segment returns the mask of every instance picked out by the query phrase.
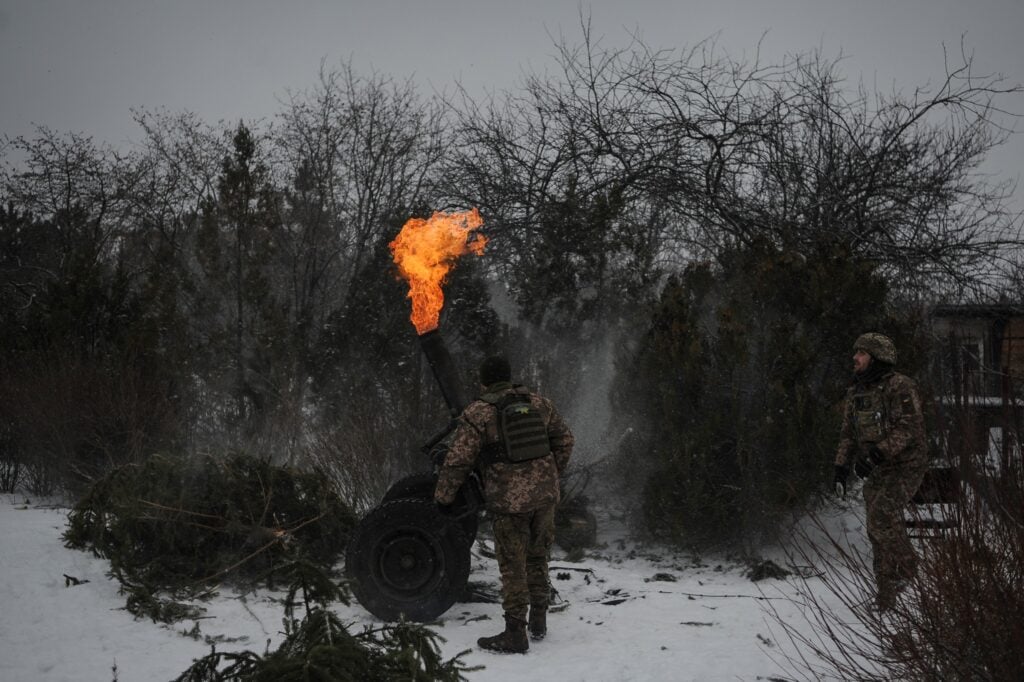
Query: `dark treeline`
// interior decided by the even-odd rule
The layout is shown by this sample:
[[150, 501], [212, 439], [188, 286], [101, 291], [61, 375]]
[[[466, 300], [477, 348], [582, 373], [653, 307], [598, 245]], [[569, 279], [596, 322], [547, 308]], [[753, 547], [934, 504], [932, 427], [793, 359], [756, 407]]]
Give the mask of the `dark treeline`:
[[447, 285], [441, 328], [473, 392], [472, 367], [489, 351], [509, 351], [522, 379], [550, 394], [585, 433], [580, 462], [630, 462], [624, 469], [645, 530], [682, 543], [753, 531], [814, 498], [827, 467], [850, 341], [864, 328], [884, 328], [906, 349], [924, 347], [915, 316], [929, 299], [983, 290], [1012, 271], [1019, 226], [1006, 209], [1011, 187], [978, 173], [986, 154], [1006, 140], [1001, 100], [1020, 91], [997, 77], [978, 77], [965, 59], [928, 89], [872, 94], [843, 80], [840, 61], [806, 53], [775, 64], [738, 63], [706, 42], [686, 51], [655, 51], [638, 42], [620, 50], [601, 47], [585, 27], [579, 44], [561, 44], [554, 69], [526, 78], [519, 89], [486, 97], [424, 97], [412, 83], [325, 67], [313, 87], [290, 95], [273, 122], [211, 125], [188, 114], [138, 111], [141, 142], [119, 151], [78, 135], [40, 129], [35, 137], [7, 140], [0, 195], [0, 454], [4, 475], [40, 492], [74, 489], [112, 467], [160, 451], [194, 453], [236, 448], [280, 462], [327, 467], [346, 497], [365, 506], [402, 473], [422, 465], [415, 448], [446, 421], [445, 411], [419, 350], [387, 246], [407, 218], [447, 209], [480, 208], [490, 242], [484, 258], [464, 257]]

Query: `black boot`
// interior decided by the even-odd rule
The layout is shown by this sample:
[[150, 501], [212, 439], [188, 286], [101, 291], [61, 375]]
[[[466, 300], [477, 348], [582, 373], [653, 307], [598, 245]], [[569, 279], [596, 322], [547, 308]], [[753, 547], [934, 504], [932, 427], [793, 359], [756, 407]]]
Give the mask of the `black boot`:
[[546, 618], [547, 610], [546, 606], [531, 606], [529, 614], [529, 621], [528, 625], [530, 638], [534, 640], [542, 640], [546, 635]]
[[505, 630], [500, 634], [490, 637], [485, 637], [478, 639], [478, 646], [483, 649], [503, 653], [526, 653], [529, 647], [526, 631], [526, 621], [505, 613]]

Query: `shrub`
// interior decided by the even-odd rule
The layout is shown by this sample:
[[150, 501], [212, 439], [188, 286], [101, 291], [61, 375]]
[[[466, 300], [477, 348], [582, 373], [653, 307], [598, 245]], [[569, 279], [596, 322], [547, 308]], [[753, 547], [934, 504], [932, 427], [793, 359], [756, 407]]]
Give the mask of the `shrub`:
[[358, 682], [378, 680], [407, 680], [421, 682], [458, 682], [466, 679], [463, 673], [478, 669], [466, 667], [460, 660], [466, 651], [446, 661], [442, 660], [436, 640], [441, 638], [434, 632], [418, 624], [404, 623], [390, 624], [376, 630], [368, 628], [357, 634], [350, 633], [336, 615], [322, 608], [312, 608], [301, 621], [293, 624], [279, 648], [263, 656], [250, 651], [223, 653], [215, 651], [197, 661], [174, 682], [302, 682], [313, 679], [343, 682]]
[[140, 460], [148, 453], [173, 445], [178, 439], [179, 414], [173, 400], [167, 397], [175, 392], [173, 381], [153, 362], [132, 355], [96, 360], [54, 351], [30, 353], [0, 364], [0, 427], [3, 431], [0, 459], [8, 452], [15, 456], [21, 468], [22, 485], [33, 495], [48, 495], [62, 493], [81, 494], [87, 486], [114, 467]]
[[[284, 640], [276, 650], [260, 655], [252, 651], [218, 652], [213, 648], [210, 654], [194, 662], [175, 682], [283, 682], [316, 679], [359, 682], [366, 680], [409, 680], [427, 682], [460, 682], [466, 678], [462, 674], [479, 668], [467, 668], [461, 661], [465, 651], [446, 661], [442, 660], [437, 640], [444, 639], [422, 625], [403, 621], [376, 628], [367, 627], [354, 635], [328, 607], [336, 599], [348, 604], [346, 591], [331, 581], [315, 566], [303, 561], [296, 561], [287, 569], [289, 586], [285, 597]], [[301, 606], [306, 614], [301, 620], [295, 615]]]
[[839, 412], [853, 339], [866, 329], [886, 329], [907, 351], [911, 337], [903, 324], [885, 314], [888, 288], [872, 266], [824, 249], [808, 256], [782, 251], [768, 244], [757, 244], [724, 257], [720, 266], [695, 264], [668, 281], [653, 312], [648, 333], [620, 364], [616, 402], [625, 421], [643, 436], [630, 439], [623, 458], [631, 470], [643, 465], [649, 471], [642, 489], [641, 526], [653, 537], [679, 544], [702, 545], [759, 538], [774, 531], [783, 515], [809, 507], [828, 478], [839, 429]]
[[[861, 548], [864, 540], [834, 532], [819, 514], [815, 517], [818, 538], [805, 537], [796, 546], [795, 564], [816, 566], [825, 588], [807, 583], [796, 584], [802, 613], [813, 629], [799, 628], [774, 614], [793, 646], [786, 656], [797, 679], [887, 680], [892, 679], [926, 682], [937, 680], [1024, 680], [1024, 602], [1024, 479], [1019, 448], [1013, 452], [1006, 467], [996, 475], [981, 466], [983, 457], [968, 449], [953, 449], [949, 454], [959, 473], [959, 496], [955, 505], [946, 503], [940, 512], [931, 506], [917, 509], [926, 520], [932, 512], [949, 523], [941, 532], [928, 533], [916, 543], [920, 560], [915, 574], [891, 610], [880, 611], [874, 608], [875, 584], [869, 552]], [[1020, 425], [1010, 431], [1019, 444]], [[915, 508], [909, 507], [908, 518], [913, 518]]]
[[296, 553], [322, 565], [332, 567], [342, 552], [355, 519], [348, 505], [332, 491], [326, 476], [273, 465], [235, 452], [221, 458], [209, 455], [186, 458], [155, 455], [139, 463], [120, 466], [96, 482], [72, 509], [64, 538], [68, 547], [88, 550], [110, 560], [113, 572], [127, 584], [145, 586], [151, 590], [180, 590], [227, 578], [274, 581], [275, 573], [288, 564]]

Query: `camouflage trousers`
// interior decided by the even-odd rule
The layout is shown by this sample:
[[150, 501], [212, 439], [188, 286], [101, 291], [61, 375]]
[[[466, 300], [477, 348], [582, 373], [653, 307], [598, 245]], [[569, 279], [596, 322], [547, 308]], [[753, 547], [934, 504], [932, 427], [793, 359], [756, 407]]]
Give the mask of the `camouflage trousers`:
[[865, 501], [867, 533], [873, 549], [873, 568], [880, 603], [894, 597], [901, 582], [914, 576], [918, 559], [907, 533], [904, 514], [907, 506], [920, 485], [927, 467], [927, 463], [910, 463], [896, 466], [888, 465], [878, 466], [862, 487]]
[[550, 592], [548, 561], [554, 537], [554, 519], [555, 505], [550, 505], [534, 511], [516, 514], [495, 514], [493, 521], [496, 556], [501, 577], [502, 606], [507, 615], [526, 621], [529, 607], [547, 608]]

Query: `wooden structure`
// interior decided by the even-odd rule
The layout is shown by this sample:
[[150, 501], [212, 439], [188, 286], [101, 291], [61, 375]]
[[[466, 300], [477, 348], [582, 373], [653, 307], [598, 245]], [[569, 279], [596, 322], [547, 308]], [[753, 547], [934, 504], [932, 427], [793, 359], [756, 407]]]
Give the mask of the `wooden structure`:
[[937, 403], [953, 442], [955, 451], [970, 452], [982, 458], [982, 465], [990, 475], [997, 475], [1013, 464], [1020, 464], [1020, 437], [1024, 414], [1024, 304], [937, 305], [932, 312], [933, 332], [946, 345], [945, 360]]
[[958, 467], [945, 466], [929, 468], [916, 494], [911, 498], [911, 505], [905, 516], [905, 523], [910, 537], [918, 539], [929, 539], [941, 536], [957, 523], [957, 508], [961, 501], [963, 484]]
[[1017, 385], [1024, 386], [1024, 304], [964, 304], [960, 305], [936, 305], [932, 312], [932, 325], [935, 336], [948, 341], [948, 367], [967, 392], [974, 395], [996, 396], [1000, 394], [1001, 377], [1005, 374]]
[[932, 537], [943, 532], [956, 522], [958, 505], [967, 489], [985, 503], [995, 503], [1003, 483], [1013, 478], [1022, 466], [1021, 447], [1024, 422], [1024, 304], [996, 304], [938, 305], [932, 310], [932, 328], [935, 336], [945, 348], [934, 379], [937, 435], [942, 444], [941, 461], [934, 464], [914, 499], [907, 517], [907, 527], [914, 537]]

